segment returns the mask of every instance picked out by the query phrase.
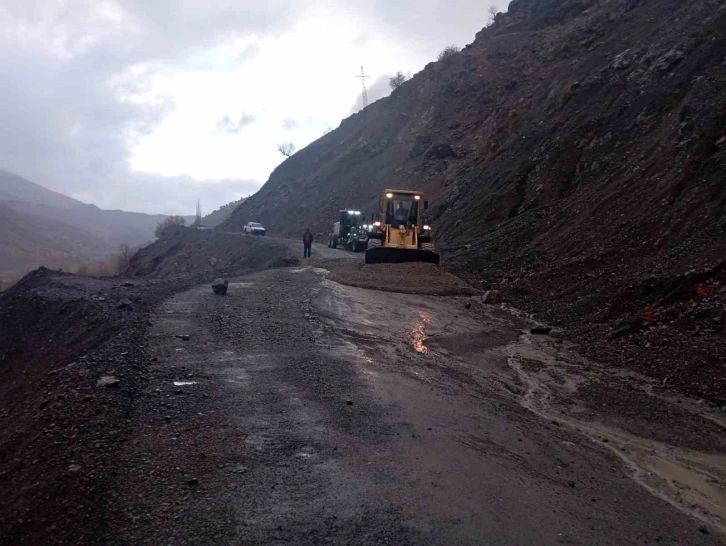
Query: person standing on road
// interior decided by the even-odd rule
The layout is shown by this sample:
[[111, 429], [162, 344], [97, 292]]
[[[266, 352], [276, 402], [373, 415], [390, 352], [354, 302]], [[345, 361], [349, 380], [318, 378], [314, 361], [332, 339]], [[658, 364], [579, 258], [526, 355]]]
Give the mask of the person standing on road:
[[311, 248], [313, 240], [313, 236], [309, 228], [308, 228], [305, 233], [303, 237], [304, 249], [304, 257], [311, 257]]

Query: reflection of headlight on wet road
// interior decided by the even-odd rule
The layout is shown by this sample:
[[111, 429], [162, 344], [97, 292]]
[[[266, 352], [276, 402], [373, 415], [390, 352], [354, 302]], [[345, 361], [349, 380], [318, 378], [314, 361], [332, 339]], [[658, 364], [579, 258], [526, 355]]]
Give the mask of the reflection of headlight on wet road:
[[415, 351], [421, 354], [428, 354], [429, 350], [424, 343], [426, 339], [425, 328], [426, 324], [431, 324], [433, 320], [430, 314], [423, 312], [419, 312], [417, 316], [413, 320], [409, 334], [409, 342]]

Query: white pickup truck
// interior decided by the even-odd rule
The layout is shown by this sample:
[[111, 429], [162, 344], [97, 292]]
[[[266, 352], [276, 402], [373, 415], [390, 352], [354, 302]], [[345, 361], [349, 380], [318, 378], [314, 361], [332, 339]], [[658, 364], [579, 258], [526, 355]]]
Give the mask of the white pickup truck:
[[259, 235], [263, 236], [267, 233], [265, 229], [260, 223], [252, 222], [248, 222], [243, 228], [243, 232], [247, 234]]

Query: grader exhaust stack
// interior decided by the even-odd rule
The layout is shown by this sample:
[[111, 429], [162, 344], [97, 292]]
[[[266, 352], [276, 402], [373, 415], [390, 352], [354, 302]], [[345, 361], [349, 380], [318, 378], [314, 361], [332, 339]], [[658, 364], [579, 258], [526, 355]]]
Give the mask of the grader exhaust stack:
[[372, 225], [368, 235], [368, 246], [365, 256], [365, 264], [384, 263], [425, 262], [439, 264], [440, 259], [431, 240], [431, 226], [424, 222], [424, 210], [429, 206], [422, 192], [405, 190], [390, 190], [385, 190], [382, 212], [374, 216]]

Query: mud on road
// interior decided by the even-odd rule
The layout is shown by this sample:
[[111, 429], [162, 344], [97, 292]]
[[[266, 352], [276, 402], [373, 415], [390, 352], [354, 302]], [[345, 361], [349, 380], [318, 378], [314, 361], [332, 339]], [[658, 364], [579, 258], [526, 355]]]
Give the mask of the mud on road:
[[215, 297], [206, 284], [174, 296], [158, 309], [147, 339], [152, 358], [147, 387], [133, 409], [133, 441], [124, 444], [106, 535], [113, 543], [428, 544], [719, 544], [725, 524], [723, 422], [706, 408], [684, 398], [664, 399], [642, 378], [606, 371], [578, 357], [572, 346], [553, 337], [529, 335], [530, 319], [504, 307], [484, 306], [467, 297], [440, 297], [388, 293], [346, 286], [328, 280], [324, 268], [302, 267], [264, 271], [232, 280], [227, 297]]

